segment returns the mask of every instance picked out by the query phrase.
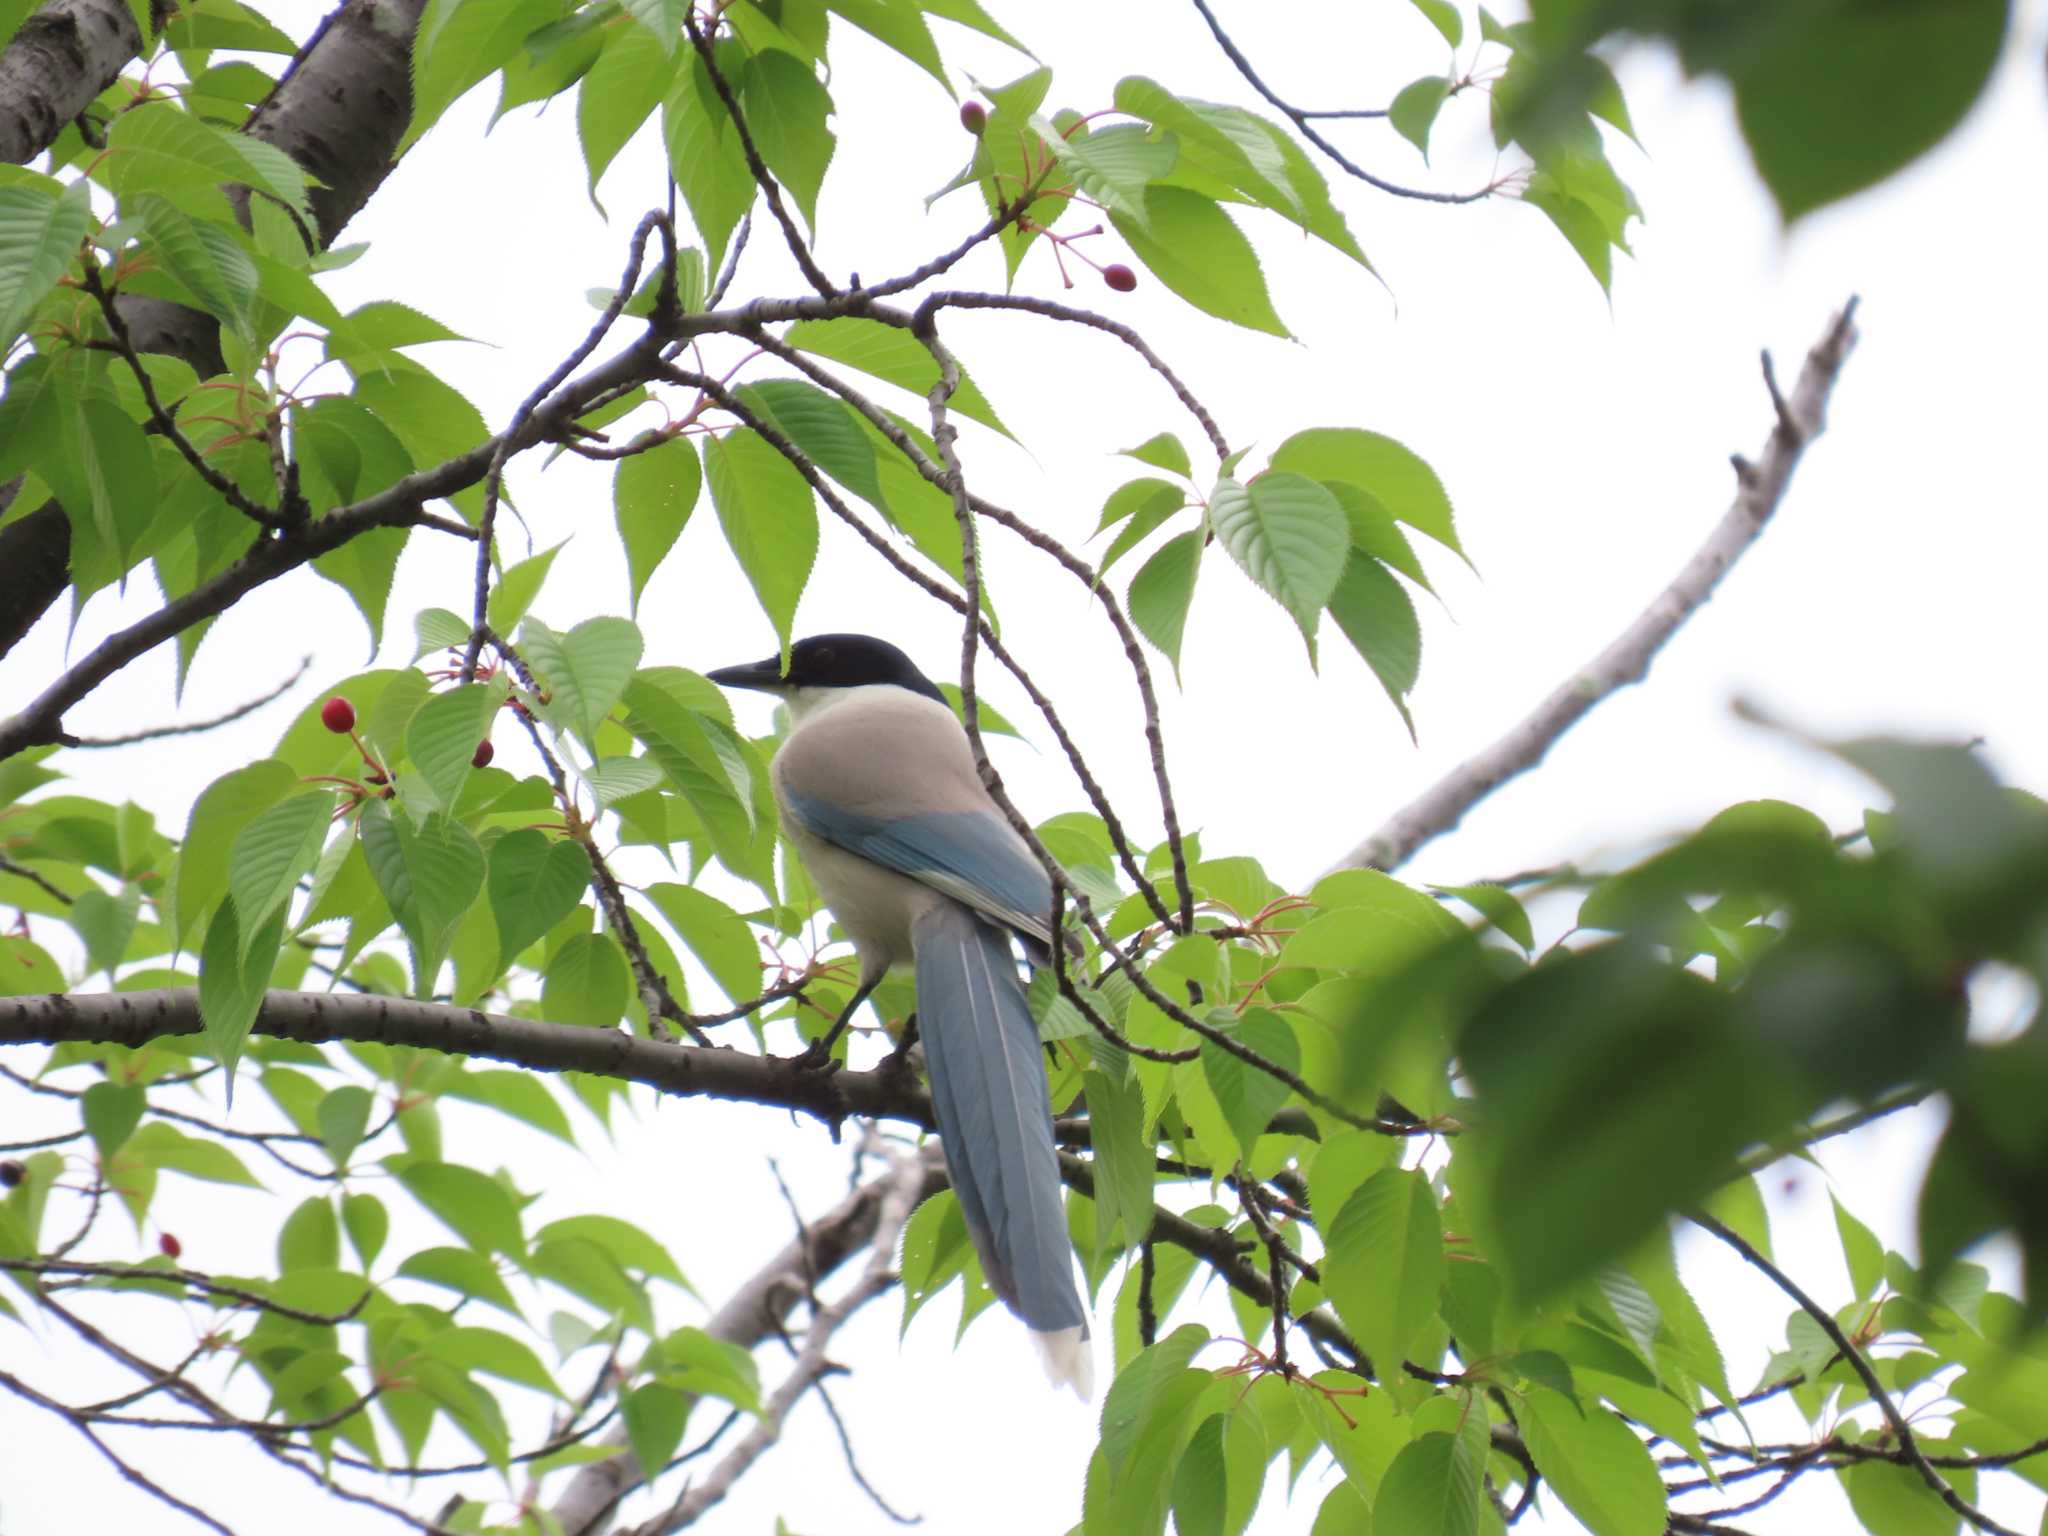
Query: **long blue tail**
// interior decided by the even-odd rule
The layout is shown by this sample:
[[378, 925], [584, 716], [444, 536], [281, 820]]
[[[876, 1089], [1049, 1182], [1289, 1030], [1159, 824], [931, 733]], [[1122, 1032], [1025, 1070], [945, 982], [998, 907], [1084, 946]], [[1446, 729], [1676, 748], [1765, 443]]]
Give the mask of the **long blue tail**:
[[936, 1112], [953, 1184], [991, 1288], [1037, 1335], [1050, 1375], [1088, 1397], [1093, 1382], [1086, 1316], [1075, 1281], [1040, 1043], [1008, 935], [962, 905], [946, 900], [921, 918], [913, 931], [918, 1011]]

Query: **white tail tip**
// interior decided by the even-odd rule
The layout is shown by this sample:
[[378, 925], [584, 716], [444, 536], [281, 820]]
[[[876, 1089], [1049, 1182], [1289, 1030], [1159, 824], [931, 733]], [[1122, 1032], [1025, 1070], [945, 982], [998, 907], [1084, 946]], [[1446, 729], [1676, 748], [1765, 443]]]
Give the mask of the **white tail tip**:
[[1086, 1328], [1077, 1326], [1048, 1332], [1033, 1331], [1031, 1336], [1038, 1348], [1049, 1380], [1056, 1386], [1070, 1386], [1083, 1402], [1092, 1399], [1094, 1376], [1092, 1352]]

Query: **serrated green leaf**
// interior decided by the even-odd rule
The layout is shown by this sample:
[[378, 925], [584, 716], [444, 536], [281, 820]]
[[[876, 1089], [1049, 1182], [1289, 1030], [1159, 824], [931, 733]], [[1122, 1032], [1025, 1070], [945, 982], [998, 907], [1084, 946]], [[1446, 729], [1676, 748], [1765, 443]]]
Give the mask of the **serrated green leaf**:
[[80, 891], [67, 908], [61, 908], [65, 919], [85, 944], [87, 973], [103, 971], [111, 978], [127, 954], [138, 925], [140, 889], [127, 886], [117, 897], [95, 886]]
[[1145, 125], [1119, 124], [1068, 137], [1043, 116], [1033, 116], [1031, 126], [1062, 169], [1083, 192], [1106, 209], [1144, 224], [1149, 218], [1146, 194], [1148, 185], [1170, 173], [1179, 157], [1176, 139], [1169, 133], [1155, 139]]
[[317, 1195], [303, 1200], [284, 1220], [279, 1229], [276, 1244], [276, 1256], [280, 1275], [306, 1270], [325, 1270], [337, 1267], [340, 1260], [340, 1231], [333, 1205], [325, 1196]]
[[1290, 612], [1311, 648], [1319, 615], [1337, 588], [1349, 546], [1349, 525], [1341, 507], [1324, 487], [1298, 473], [1268, 472], [1247, 486], [1228, 478], [1219, 481], [1210, 498], [1209, 521], [1218, 538], [1251, 579]]
[[[1200, 1044], [1202, 1070], [1247, 1163], [1251, 1161], [1254, 1144], [1292, 1092], [1287, 1084], [1264, 1070], [1246, 1062], [1205, 1037]], [[1286, 1072], [1298, 1074], [1301, 1066], [1298, 1044], [1286, 1020], [1269, 1008], [1253, 1007], [1241, 1014], [1235, 1033], [1238, 1041]]]
[[1151, 555], [1133, 579], [1129, 594], [1130, 615], [1140, 632], [1171, 661], [1178, 679], [1180, 649], [1200, 567], [1203, 536], [1199, 530], [1191, 530], [1166, 541]]
[[[792, 325], [782, 338], [791, 346], [849, 367], [916, 394], [921, 405], [939, 377], [938, 366], [930, 353], [906, 330], [863, 318], [847, 317], [825, 320], [804, 320]], [[963, 366], [960, 381], [949, 403], [952, 412], [1012, 436]]]
[[1440, 1431], [1423, 1434], [1401, 1449], [1388, 1467], [1372, 1504], [1375, 1528], [1417, 1536], [1474, 1536], [1479, 1528], [1479, 1496], [1483, 1459], [1471, 1456], [1461, 1438]]
[[1153, 1219], [1155, 1170], [1153, 1150], [1144, 1137], [1145, 1110], [1142, 1092], [1135, 1083], [1123, 1083], [1092, 1069], [1084, 1075], [1092, 1136], [1095, 1187], [1096, 1247], [1111, 1253], [1134, 1247], [1149, 1237]]
[[230, 856], [228, 890], [235, 904], [245, 944], [252, 943], [273, 916], [281, 916], [299, 882], [311, 873], [321, 854], [336, 799], [330, 791], [320, 790], [291, 796], [254, 818], [235, 838]]
[[283, 913], [279, 911], [248, 940], [243, 939], [232, 897], [226, 897], [215, 910], [202, 947], [198, 993], [206, 1040], [227, 1074], [230, 1102], [236, 1066], [248, 1035], [258, 1015], [283, 936]]
[[593, 200], [604, 171], [660, 104], [674, 69], [670, 52], [647, 26], [610, 27], [603, 50], [583, 78], [578, 89], [577, 128], [588, 172], [589, 190]]
[[1192, 472], [1191, 463], [1187, 451], [1174, 434], [1162, 432], [1131, 449], [1121, 451], [1122, 455], [1191, 479]]
[[1857, 1218], [1831, 1193], [1830, 1198], [1839, 1239], [1854, 1293], [1859, 1300], [1874, 1297], [1884, 1278], [1884, 1248], [1870, 1229]]
[[686, 525], [700, 493], [703, 471], [695, 446], [688, 439], [672, 437], [620, 461], [613, 477], [614, 518], [628, 560], [631, 610], [637, 616], [638, 603], [650, 577], [670, 551]]
[[670, 168], [704, 244], [710, 265], [715, 269], [722, 265], [730, 236], [754, 203], [757, 189], [735, 131], [700, 58], [692, 57], [673, 71], [663, 105], [663, 132]]
[[806, 62], [781, 49], [765, 49], [749, 57], [739, 82], [741, 109], [762, 159], [770, 172], [794, 198], [808, 226], [815, 229], [817, 196], [837, 142], [826, 122], [834, 107], [830, 96]]
[[1445, 1263], [1440, 1210], [1426, 1174], [1390, 1167], [1368, 1177], [1348, 1199], [1329, 1231], [1329, 1253], [1324, 1269], [1324, 1288], [1381, 1373], [1397, 1371], [1410, 1345], [1435, 1311]]
[[1273, 469], [1290, 471], [1318, 481], [1349, 482], [1370, 493], [1396, 519], [1462, 555], [1454, 526], [1451, 503], [1437, 475], [1425, 461], [1397, 441], [1382, 434], [1351, 428], [1314, 428], [1293, 435], [1276, 448], [1269, 461]]
[[392, 817], [380, 799], [365, 803], [358, 822], [365, 857], [391, 912], [406, 935], [413, 956], [415, 994], [429, 995], [456, 927], [482, 887], [486, 863], [474, 836], [464, 827], [437, 814], [415, 829], [406, 817]]
[[644, 1230], [616, 1217], [592, 1214], [562, 1218], [549, 1223], [534, 1234], [534, 1243], [575, 1239], [592, 1242], [609, 1253], [623, 1268], [666, 1280], [687, 1290], [688, 1283], [666, 1250]]
[[260, 1183], [233, 1152], [215, 1141], [186, 1135], [165, 1121], [150, 1121], [135, 1132], [126, 1145], [125, 1156], [158, 1168], [208, 1182], [260, 1188]]
[[457, 98], [512, 58], [527, 37], [561, 17], [554, 0], [430, 0], [420, 17], [412, 45], [412, 118], [398, 149], [403, 152], [437, 121]]
[[495, 1307], [513, 1317], [523, 1319], [519, 1307], [490, 1260], [484, 1254], [464, 1249], [442, 1247], [423, 1250], [410, 1256], [398, 1266], [397, 1274], [449, 1289]]
[[432, 695], [412, 717], [405, 731], [406, 753], [429, 793], [428, 807], [444, 813], [452, 811], [469, 776], [480, 743], [488, 736], [504, 690], [493, 684], [471, 683]]
[[82, 179], [60, 189], [56, 183], [39, 180], [31, 183], [0, 186], [0, 345], [10, 346], [22, 332], [36, 309], [77, 257], [90, 225], [89, 184]]
[[641, 1478], [651, 1481], [659, 1475], [680, 1444], [692, 1400], [677, 1389], [657, 1383], [645, 1383], [632, 1389], [619, 1402], [628, 1442], [639, 1465]]
[[644, 642], [638, 627], [628, 620], [611, 616], [585, 619], [567, 632], [557, 633], [533, 618], [527, 619], [521, 630], [521, 651], [550, 688], [549, 713], [594, 746], [600, 726], [619, 701], [640, 660]]
[[1533, 1460], [1559, 1498], [1594, 1536], [1656, 1536], [1665, 1529], [1666, 1505], [1663, 1481], [1645, 1444], [1615, 1414], [1599, 1407], [1582, 1410], [1546, 1387], [1533, 1387], [1526, 1393], [1518, 1419]]
[[501, 635], [512, 633], [536, 599], [562, 543], [558, 544], [505, 569], [490, 594], [487, 605], [487, 621], [492, 629]]
[[1250, 243], [1216, 201], [1171, 185], [1153, 185], [1146, 190], [1143, 221], [1111, 210], [1110, 219], [1138, 259], [1171, 290], [1205, 313], [1247, 328], [1285, 338], [1291, 335], [1271, 305], [1261, 267]]
[[542, 1012], [550, 1021], [601, 1029], [614, 1027], [625, 1013], [633, 988], [629, 965], [616, 940], [607, 934], [583, 933], [568, 940], [548, 962], [541, 1000]]
[[810, 487], [787, 459], [755, 432], [742, 428], [705, 441], [705, 466], [714, 505], [727, 541], [780, 639], [785, 662], [792, 637], [795, 611], [810, 577], [818, 545], [817, 513]]
[[488, 879], [489, 899], [499, 938], [501, 971], [522, 951], [550, 931], [575, 908], [589, 884], [592, 866], [581, 844], [569, 839], [553, 840], [537, 829], [521, 828], [501, 836], [490, 849]]
[[824, 0], [826, 8], [835, 13], [925, 70], [945, 88], [947, 83], [935, 42], [918, 6], [892, 3], [888, 0]]
[[134, 210], [149, 232], [155, 259], [192, 297], [200, 307], [252, 346], [258, 340], [253, 321], [258, 289], [258, 275], [255, 263], [222, 225], [193, 218], [166, 197], [150, 193], [134, 197]]
[[1354, 546], [1345, 558], [1340, 578], [1327, 603], [1328, 610], [1343, 634], [1369, 666], [1413, 735], [1415, 730], [1406, 702], [1419, 677], [1421, 634], [1413, 602], [1394, 576], [1381, 564]]
[[1463, 33], [1461, 14], [1452, 0], [1410, 0], [1417, 10], [1440, 32], [1448, 44], [1455, 50], [1461, 45]]
[[735, 1005], [760, 996], [763, 986], [760, 950], [745, 920], [723, 902], [697, 888], [664, 882], [647, 887], [645, 894]]

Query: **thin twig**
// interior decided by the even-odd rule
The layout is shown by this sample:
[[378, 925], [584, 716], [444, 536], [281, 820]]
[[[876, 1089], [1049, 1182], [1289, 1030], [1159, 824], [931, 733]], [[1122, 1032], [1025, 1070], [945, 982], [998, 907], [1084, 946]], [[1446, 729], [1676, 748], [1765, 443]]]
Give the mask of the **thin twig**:
[[1400, 197], [1446, 204], [1467, 204], [1486, 198], [1497, 190], [1498, 182], [1468, 193], [1444, 193], [1412, 188], [1384, 180], [1360, 168], [1311, 126], [1311, 118], [1335, 114], [1302, 112], [1288, 103], [1267, 85], [1217, 19], [1205, 0], [1192, 0], [1221, 48], [1246, 81], [1267, 101], [1290, 120], [1307, 139], [1347, 173], [1377, 189]]
[[277, 699], [296, 685], [310, 667], [314, 658], [309, 654], [302, 659], [293, 673], [262, 696], [248, 701], [225, 713], [202, 721], [154, 727], [121, 735], [106, 737], [76, 737], [71, 745], [80, 748], [100, 748], [115, 747], [174, 736], [194, 734], [214, 729], [243, 718]]
[[1741, 1236], [1711, 1215], [1696, 1211], [1687, 1218], [1728, 1245], [1762, 1273], [1814, 1320], [1855, 1372], [1886, 1421], [1907, 1463], [1951, 1510], [1977, 1528], [1996, 1536], [2017, 1535], [1968, 1504], [1930, 1463], [1909, 1426], [1862, 1351], [1847, 1336], [1831, 1314], [1810, 1297], [1776, 1265]]

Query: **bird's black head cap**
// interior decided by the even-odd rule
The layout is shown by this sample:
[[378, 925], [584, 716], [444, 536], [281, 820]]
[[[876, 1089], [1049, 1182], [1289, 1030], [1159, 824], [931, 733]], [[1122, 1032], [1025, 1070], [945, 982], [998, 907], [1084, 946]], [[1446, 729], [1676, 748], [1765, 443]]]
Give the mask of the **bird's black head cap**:
[[721, 668], [707, 674], [710, 680], [723, 686], [778, 692], [799, 688], [848, 688], [871, 685], [895, 685], [944, 703], [944, 695], [897, 646], [876, 637], [855, 632], [808, 636], [791, 645], [788, 673], [781, 672], [779, 656], [756, 662]]

